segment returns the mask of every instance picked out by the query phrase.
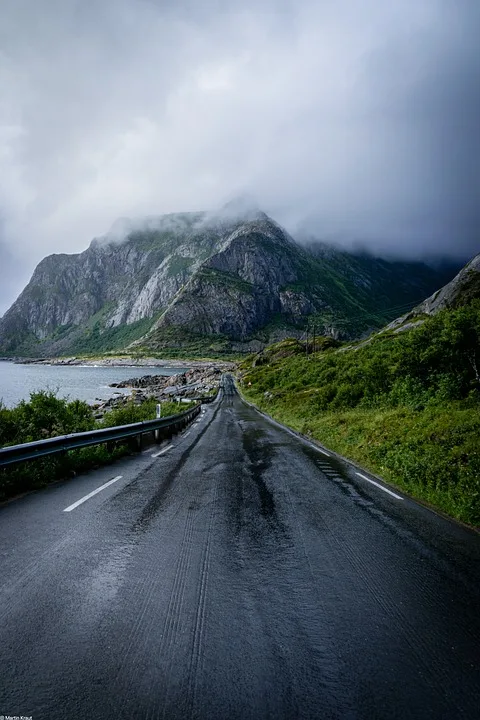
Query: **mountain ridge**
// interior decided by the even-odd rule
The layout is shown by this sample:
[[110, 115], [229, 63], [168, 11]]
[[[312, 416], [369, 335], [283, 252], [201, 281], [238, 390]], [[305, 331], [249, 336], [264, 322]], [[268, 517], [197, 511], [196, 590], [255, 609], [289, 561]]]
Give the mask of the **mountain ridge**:
[[453, 268], [440, 272], [421, 263], [398, 263], [358, 256], [332, 247], [325, 258], [325, 245], [302, 247], [276, 222], [260, 210], [251, 207], [239, 213], [234, 206], [216, 215], [202, 212], [173, 214], [136, 221], [121, 218], [103, 238], [95, 238], [83, 253], [51, 255], [41, 260], [28, 284], [0, 321], [0, 354], [57, 355], [72, 353], [106, 351], [129, 348], [136, 352], [198, 344], [247, 349], [288, 334], [301, 335], [308, 321], [316, 323], [319, 333], [341, 337], [353, 337], [381, 326], [393, 318], [387, 308], [402, 303], [413, 306], [453, 276]]

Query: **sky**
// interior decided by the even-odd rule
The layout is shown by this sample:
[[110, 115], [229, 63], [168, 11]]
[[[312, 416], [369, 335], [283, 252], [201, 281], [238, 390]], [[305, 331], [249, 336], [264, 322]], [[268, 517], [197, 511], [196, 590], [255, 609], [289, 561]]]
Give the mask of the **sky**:
[[191, 210], [213, 210], [237, 195], [247, 194], [295, 236], [309, 235], [345, 245], [359, 242], [376, 252], [412, 257], [441, 253], [466, 259], [480, 250], [480, 3], [475, 0], [98, 0], [1, 0], [0, 11], [0, 316], [27, 282], [36, 264], [48, 253], [83, 251], [92, 238], [106, 233], [116, 219]]

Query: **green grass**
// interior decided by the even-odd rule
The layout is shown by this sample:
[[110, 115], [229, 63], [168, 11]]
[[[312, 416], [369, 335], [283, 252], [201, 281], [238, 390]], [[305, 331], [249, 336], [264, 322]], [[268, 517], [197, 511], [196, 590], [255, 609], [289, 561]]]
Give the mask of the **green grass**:
[[153, 355], [157, 357], [176, 359], [216, 360], [218, 359], [234, 361], [242, 357], [239, 353], [232, 352], [231, 348], [232, 342], [227, 336], [217, 335], [213, 336], [196, 333], [183, 328], [165, 326], [160, 328], [146, 338], [144, 344], [135, 347], [135, 352], [147, 357]]
[[246, 397], [278, 420], [316, 439], [343, 455], [358, 462], [414, 496], [469, 524], [480, 526], [480, 386], [478, 375], [480, 364], [480, 302], [476, 301], [468, 307], [443, 312], [426, 320], [423, 325], [400, 334], [385, 333], [366, 345], [348, 349], [329, 347], [313, 355], [305, 355], [304, 346], [296, 340], [284, 341], [249, 359], [241, 365], [241, 384]]
[[174, 276], [187, 273], [188, 269], [194, 263], [194, 258], [190, 257], [186, 257], [173, 253], [169, 261], [168, 272], [168, 277]]
[[69, 347], [69, 351], [73, 354], [91, 354], [119, 350], [124, 348], [148, 332], [158, 317], [158, 313], [153, 317], [149, 318], [145, 318], [127, 325], [123, 324], [119, 326], [105, 329], [100, 320], [86, 327], [82, 335], [75, 339]]
[[219, 285], [238, 292], [252, 295], [255, 289], [251, 283], [243, 279], [236, 274], [205, 266], [203, 266], [199, 271], [199, 277], [200, 277], [215, 285]]
[[[138, 405], [131, 401], [122, 407], [109, 411], [99, 423], [99, 427], [109, 427], [129, 424], [146, 420], [153, 420], [156, 416], [156, 406], [159, 400], [153, 399], [149, 399]], [[189, 409], [194, 406], [194, 402], [188, 403], [179, 403], [172, 401], [161, 401], [162, 417], [174, 415]]]

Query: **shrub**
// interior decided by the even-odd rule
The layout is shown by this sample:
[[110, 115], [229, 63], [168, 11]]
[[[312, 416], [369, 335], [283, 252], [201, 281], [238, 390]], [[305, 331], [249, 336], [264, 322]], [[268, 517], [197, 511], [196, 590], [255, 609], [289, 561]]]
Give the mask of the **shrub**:
[[[153, 399], [138, 405], [129, 401], [126, 406], [108, 412], [100, 422], [95, 422], [92, 409], [87, 403], [79, 400], [70, 401], [58, 397], [53, 391], [40, 391], [30, 394], [30, 401], [23, 401], [14, 408], [10, 409], [0, 404], [0, 445], [19, 444], [71, 433], [88, 431], [96, 428], [123, 425], [155, 418], [157, 401]], [[114, 446], [102, 444], [51, 456], [28, 463], [28, 471], [24, 463], [0, 469], [0, 499], [41, 487], [51, 482], [112, 461], [128, 452], [128, 446], [118, 444]], [[173, 415], [188, 409], [191, 405], [167, 402], [162, 404], [162, 416]]]

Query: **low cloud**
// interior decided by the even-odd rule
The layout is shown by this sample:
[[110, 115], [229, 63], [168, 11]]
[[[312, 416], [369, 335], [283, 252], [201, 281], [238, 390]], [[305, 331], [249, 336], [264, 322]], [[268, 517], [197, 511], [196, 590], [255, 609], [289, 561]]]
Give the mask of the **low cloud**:
[[480, 183], [478, 128], [480, 124], [480, 55], [476, 30], [480, 21], [480, 6], [467, 0], [445, 0], [337, 1], [187, 2], [170, 3], [151, 0], [106, 0], [96, 3], [73, 0], [3, 0], [0, 34], [0, 218], [0, 258], [10, 257], [10, 265], [2, 263], [0, 314], [36, 263], [47, 253], [81, 251], [95, 237], [107, 232], [116, 219], [190, 210], [212, 210], [240, 193], [253, 195], [259, 205], [295, 233], [308, 234], [346, 244], [360, 241], [375, 251], [412, 256], [440, 252], [464, 258], [480, 250]]

